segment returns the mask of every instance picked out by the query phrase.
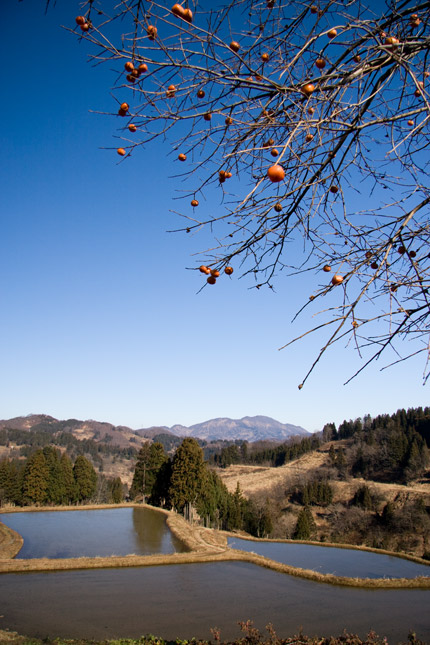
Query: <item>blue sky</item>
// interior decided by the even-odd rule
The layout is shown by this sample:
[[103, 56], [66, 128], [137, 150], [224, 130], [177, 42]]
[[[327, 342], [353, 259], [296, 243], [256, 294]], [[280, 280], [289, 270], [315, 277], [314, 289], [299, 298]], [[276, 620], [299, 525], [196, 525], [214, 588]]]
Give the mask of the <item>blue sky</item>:
[[298, 388], [324, 339], [317, 336], [279, 352], [278, 348], [309, 327], [312, 321], [305, 313], [292, 325], [293, 316], [321, 280], [320, 276], [308, 274], [291, 280], [280, 274], [275, 291], [251, 289], [253, 283], [237, 273], [198, 293], [203, 276], [187, 268], [197, 266], [193, 253], [206, 248], [207, 236], [166, 233], [182, 224], [174, 211], [177, 184], [172, 178], [178, 167], [168, 142], [158, 142], [118, 164], [118, 121], [90, 111], [114, 111], [110, 88], [116, 76], [105, 66], [94, 68], [86, 62], [87, 47], [59, 26], [73, 27], [79, 4], [58, 2], [45, 17], [43, 0], [10, 0], [3, 9], [6, 24], [0, 44], [3, 86], [0, 215], [0, 292], [2, 307], [0, 322], [0, 418], [44, 412], [58, 418], [95, 419], [137, 428], [155, 425], [191, 424], [222, 416], [237, 418], [261, 414], [317, 431], [326, 422], [428, 404], [428, 387], [422, 387], [422, 357], [380, 372], [386, 361], [371, 366], [346, 387], [342, 384], [362, 363], [352, 350], [340, 345], [328, 354], [300, 392]]

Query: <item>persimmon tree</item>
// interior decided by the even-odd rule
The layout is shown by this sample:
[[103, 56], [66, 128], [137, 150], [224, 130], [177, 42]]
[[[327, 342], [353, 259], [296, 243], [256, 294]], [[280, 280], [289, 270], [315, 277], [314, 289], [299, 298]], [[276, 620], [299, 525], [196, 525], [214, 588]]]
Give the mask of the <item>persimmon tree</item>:
[[[158, 140], [177, 159], [179, 208], [177, 232], [193, 233], [205, 228], [213, 232], [213, 244], [199, 253], [195, 268], [203, 273], [202, 281], [213, 285], [225, 275], [253, 275], [256, 288], [273, 288], [277, 279], [307, 272], [315, 277], [315, 288], [299, 309], [319, 313], [319, 322], [293, 341], [321, 330], [327, 334], [299, 389], [325, 353], [336, 341], [350, 343], [362, 356], [363, 369], [382, 354], [391, 354], [389, 364], [422, 353], [424, 383], [429, 377], [430, 288], [429, 207], [429, 102], [430, 2], [402, 0], [321, 0], [317, 3], [292, 0], [205, 0], [175, 4], [136, 0], [92, 0], [80, 3], [80, 13], [68, 28], [86, 41], [91, 62], [117, 70], [112, 89], [112, 126], [119, 129], [121, 162], [145, 163], [136, 150]], [[219, 190], [219, 199], [213, 200], [213, 190]]]

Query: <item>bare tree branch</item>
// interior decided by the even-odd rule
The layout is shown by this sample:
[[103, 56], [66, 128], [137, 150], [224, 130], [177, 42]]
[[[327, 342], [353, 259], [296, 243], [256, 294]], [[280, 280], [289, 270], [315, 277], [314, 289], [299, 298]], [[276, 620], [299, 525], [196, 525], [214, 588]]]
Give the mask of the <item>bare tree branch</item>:
[[[112, 116], [121, 120], [119, 154], [126, 159], [138, 147], [160, 140], [178, 159], [177, 179], [183, 207], [174, 211], [186, 224], [175, 228], [176, 232], [213, 231], [214, 245], [198, 253], [195, 267], [213, 285], [227, 267], [255, 277], [255, 288], [273, 287], [280, 274], [326, 276], [326, 280], [298, 310], [301, 315], [325, 296], [338, 303], [319, 312], [321, 322], [284, 346], [331, 326], [331, 333], [303, 379], [301, 387], [330, 347], [344, 338], [365, 360], [354, 376], [379, 357], [394, 352], [396, 362], [403, 361], [402, 346], [408, 340], [407, 357], [425, 353], [424, 383], [429, 375], [430, 300], [429, 145], [430, 104], [428, 91], [430, 39], [430, 1], [388, 0], [377, 4], [360, 0], [321, 0], [318, 5], [296, 0], [236, 0], [215, 5], [207, 0], [170, 5], [144, 0], [92, 0], [84, 3], [76, 28], [65, 27], [88, 42], [90, 60], [96, 65], [106, 63], [117, 70]], [[198, 215], [199, 198], [219, 189], [219, 204]]]

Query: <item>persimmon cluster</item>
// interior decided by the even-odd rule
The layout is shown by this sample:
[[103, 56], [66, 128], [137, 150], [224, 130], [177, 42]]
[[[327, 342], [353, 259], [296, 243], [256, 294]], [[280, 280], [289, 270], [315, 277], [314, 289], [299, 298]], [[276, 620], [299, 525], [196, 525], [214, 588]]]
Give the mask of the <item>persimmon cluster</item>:
[[[217, 269], [212, 269], [204, 265], [199, 266], [199, 271], [203, 274], [208, 275], [207, 283], [213, 285], [215, 284], [218, 277], [220, 277], [220, 271]], [[227, 275], [231, 275], [233, 272], [233, 268], [230, 266], [226, 266], [224, 269], [224, 273]]]

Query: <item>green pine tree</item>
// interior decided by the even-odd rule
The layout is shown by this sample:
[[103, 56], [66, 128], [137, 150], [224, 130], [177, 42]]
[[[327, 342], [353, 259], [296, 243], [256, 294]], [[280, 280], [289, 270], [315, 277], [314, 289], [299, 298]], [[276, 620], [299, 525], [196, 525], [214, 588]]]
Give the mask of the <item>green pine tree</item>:
[[139, 495], [143, 495], [144, 499], [155, 505], [161, 505], [161, 500], [167, 497], [166, 490], [170, 482], [164, 480], [169, 476], [168, 471], [165, 466], [168, 459], [163, 446], [160, 442], [155, 442], [151, 444], [147, 443], [143, 445], [139, 452], [135, 468], [132, 484], [130, 490], [130, 496], [133, 500]]
[[47, 502], [59, 505], [67, 502], [66, 493], [66, 487], [63, 472], [60, 461], [60, 454], [59, 450], [52, 446], [47, 446], [43, 448], [43, 452], [49, 472], [48, 478], [47, 497]]
[[13, 504], [22, 505], [23, 501], [22, 487], [23, 481], [23, 477], [24, 467], [20, 462], [16, 460], [11, 460], [9, 468], [9, 482], [6, 490], [7, 490], [8, 501]]
[[228, 502], [227, 530], [241, 529], [243, 526], [245, 509], [246, 505], [246, 501], [242, 494], [240, 487], [239, 482], [237, 482], [236, 490], [235, 490], [234, 494], [230, 494]]
[[157, 471], [156, 477], [149, 500], [149, 503], [156, 506], [164, 507], [170, 509], [171, 507], [170, 492], [170, 488], [172, 468], [172, 463], [168, 456]]
[[316, 525], [311, 511], [308, 507], [304, 507], [300, 512], [297, 521], [295, 529], [292, 537], [296, 540], [308, 540], [312, 538], [314, 534], [316, 529]]
[[0, 507], [7, 503], [12, 501], [9, 494], [10, 487], [11, 481], [11, 462], [7, 459], [2, 459], [0, 462]]
[[227, 499], [229, 495], [227, 488], [215, 471], [206, 468], [200, 493], [197, 499], [197, 511], [208, 527], [214, 525], [218, 528], [225, 525], [228, 503]]
[[83, 455], [79, 455], [76, 460], [73, 468], [77, 489], [77, 493], [78, 501], [85, 501], [90, 499], [94, 494], [96, 490], [97, 480], [97, 475], [91, 463]]
[[358, 488], [353, 497], [350, 504], [354, 505], [359, 506], [367, 510], [374, 510], [374, 502], [372, 494], [368, 486], [364, 484]]
[[76, 481], [74, 475], [72, 462], [65, 451], [60, 458], [60, 464], [62, 472], [62, 477], [64, 482], [65, 490], [65, 496], [67, 503], [73, 503], [77, 501], [78, 497], [78, 491]]
[[123, 485], [119, 476], [109, 481], [110, 499], [112, 503], [118, 504], [122, 502], [124, 498]]
[[177, 450], [173, 459], [169, 493], [172, 505], [179, 512], [183, 513], [186, 505], [195, 505], [198, 496], [201, 490], [204, 478], [205, 466], [203, 459], [203, 452], [197, 441], [190, 437], [186, 437]]
[[131, 499], [135, 499], [138, 496], [142, 495], [145, 502], [147, 491], [147, 474], [149, 470], [150, 460], [150, 442], [143, 444], [139, 451], [132, 482], [129, 493]]
[[45, 502], [47, 498], [48, 483], [49, 477], [49, 471], [43, 451], [39, 449], [28, 458], [24, 471], [22, 488], [23, 492], [23, 497], [26, 503], [35, 504], [41, 504]]

